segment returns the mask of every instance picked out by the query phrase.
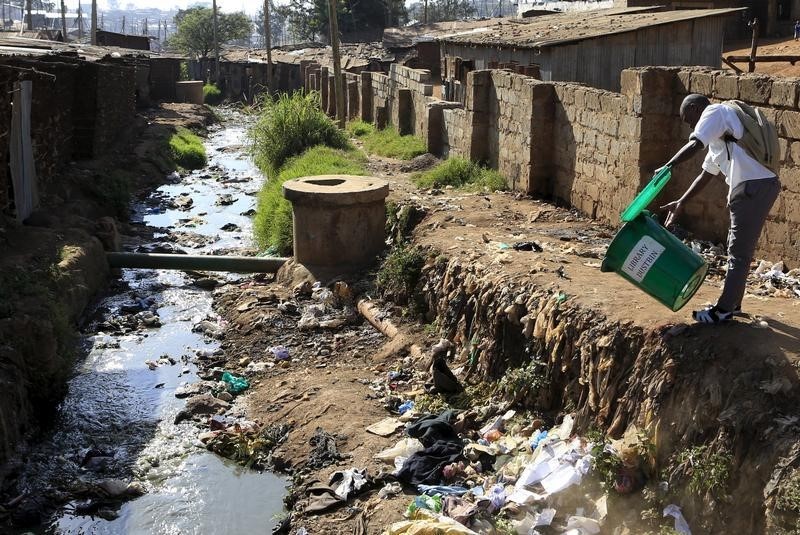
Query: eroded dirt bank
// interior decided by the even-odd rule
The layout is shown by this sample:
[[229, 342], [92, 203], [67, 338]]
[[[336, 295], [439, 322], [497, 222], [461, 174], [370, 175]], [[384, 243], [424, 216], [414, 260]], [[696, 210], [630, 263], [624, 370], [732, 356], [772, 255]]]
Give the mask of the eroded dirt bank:
[[[478, 488], [505, 487], [506, 508], [471, 516], [464, 522], [477, 532], [508, 532], [517, 521], [547, 505], [558, 509], [554, 522], [541, 533], [561, 533], [577, 511], [600, 521], [603, 533], [658, 533], [672, 526], [672, 518], [662, 519], [662, 508], [673, 503], [682, 507], [694, 533], [725, 533], [734, 528], [750, 533], [778, 533], [795, 528], [798, 515], [791, 497], [798, 481], [798, 300], [777, 297], [771, 282], [754, 277], [744, 309], [750, 315], [720, 329], [689, 325], [691, 308], [674, 315], [613, 275], [598, 273], [599, 261], [613, 232], [571, 212], [510, 194], [484, 195], [416, 191], [395, 161], [371, 158], [373, 173], [391, 178], [394, 206], [415, 205], [401, 212], [395, 230], [411, 229], [412, 212], [424, 216], [408, 237], [420, 249], [418, 277], [401, 269], [395, 276], [411, 278], [411, 292], [376, 289], [372, 273], [339, 284], [313, 288], [299, 280], [253, 280], [219, 291], [218, 310], [227, 321], [225, 359], [216, 365], [251, 377], [252, 386], [245, 398], [251, 418], [269, 425], [289, 425], [287, 439], [271, 453], [274, 466], [293, 475], [295, 489], [288, 503], [292, 526], [313, 533], [381, 533], [401, 517], [419, 491], [412, 485], [391, 488], [394, 466], [374, 456], [404, 438], [402, 424], [386, 437], [367, 432], [366, 427], [397, 415], [397, 405], [413, 399], [417, 416], [451, 407], [465, 411], [456, 424], [461, 436], [473, 442], [484, 437], [479, 428], [514, 409], [501, 435], [487, 442], [494, 460], [530, 459], [530, 437], [541, 430], [557, 429], [574, 417], [571, 434], [601, 442], [596, 430], [616, 439], [637, 428], [641, 433], [637, 461], [626, 467], [598, 465], [582, 485], [523, 508], [509, 499], [523, 465], [456, 476], [444, 482]], [[322, 514], [310, 513], [333, 472], [366, 468], [370, 482], [353, 497]], [[431, 357], [442, 353], [466, 391], [453, 397], [428, 393]], [[721, 258], [710, 255], [713, 274], [693, 303], [713, 300], [719, 290]], [[533, 240], [543, 251], [513, 251], [508, 244]], [[357, 310], [385, 328], [380, 334]]]

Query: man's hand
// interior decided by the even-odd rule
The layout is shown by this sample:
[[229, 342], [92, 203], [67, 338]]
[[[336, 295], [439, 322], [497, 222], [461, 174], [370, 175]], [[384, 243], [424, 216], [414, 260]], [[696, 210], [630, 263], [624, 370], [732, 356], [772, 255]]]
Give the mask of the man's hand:
[[679, 199], [663, 206], [660, 208], [670, 211], [665, 222], [665, 227], [669, 227], [681, 213], [683, 205], [683, 201]]

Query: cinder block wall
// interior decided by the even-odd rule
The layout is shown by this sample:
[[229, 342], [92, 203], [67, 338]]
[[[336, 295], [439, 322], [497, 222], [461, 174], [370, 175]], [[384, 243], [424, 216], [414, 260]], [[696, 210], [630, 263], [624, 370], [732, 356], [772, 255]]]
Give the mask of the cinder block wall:
[[[678, 113], [682, 98], [691, 91], [704, 94], [716, 101], [738, 98], [762, 108], [778, 125], [782, 152], [781, 179], [784, 189], [767, 223], [757, 254], [761, 257], [786, 260], [791, 266], [800, 263], [800, 80], [751, 75], [736, 76], [726, 72], [674, 67], [652, 67], [624, 70], [619, 94], [570, 83], [543, 82], [508, 71], [471, 71], [463, 88], [464, 104], [441, 101], [429, 95], [426, 72], [394, 65], [391, 74], [363, 73], [359, 81], [360, 115], [362, 119], [398, 125], [402, 117], [414, 118], [402, 125], [426, 140], [430, 152], [443, 156], [456, 155], [482, 161], [502, 172], [513, 189], [560, 200], [609, 225], [619, 225], [619, 215], [663, 163], [688, 140], [689, 128], [681, 122]], [[728, 231], [727, 188], [722, 177], [688, 205], [681, 223], [701, 238], [724, 242]], [[700, 171], [701, 156], [677, 169], [671, 181], [651, 209], [679, 197]], [[315, 89], [311, 76], [307, 76], [307, 87]], [[377, 109], [383, 109], [383, 117], [374, 117]]]
[[[763, 76], [755, 74], [734, 75], [728, 71], [714, 71], [706, 69], [678, 69], [660, 68], [660, 76], [670, 82], [669, 114], [663, 117], [661, 128], [671, 133], [671, 139], [662, 150], [661, 161], [665, 160], [689, 139], [690, 129], [679, 119], [679, 106], [686, 94], [697, 93], [705, 95], [715, 102], [739, 99], [761, 108], [777, 125], [781, 150], [781, 165], [778, 173], [782, 186], [782, 191], [766, 223], [757, 254], [770, 259], [783, 259], [796, 266], [800, 261], [800, 109], [798, 99], [800, 79]], [[728, 221], [727, 199], [728, 189], [721, 175], [719, 179], [686, 207], [686, 216], [680, 221], [683, 225], [700, 236], [724, 243], [727, 237]], [[702, 157], [698, 156], [694, 161], [683, 164], [674, 175], [672, 180], [659, 200], [671, 200], [681, 195], [700, 171]], [[644, 87], [646, 96], [649, 88]]]

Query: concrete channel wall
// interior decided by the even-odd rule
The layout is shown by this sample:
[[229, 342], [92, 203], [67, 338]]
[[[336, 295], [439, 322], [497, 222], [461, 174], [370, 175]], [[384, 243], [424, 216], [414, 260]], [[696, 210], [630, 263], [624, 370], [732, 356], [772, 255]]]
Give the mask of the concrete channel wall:
[[[414, 134], [424, 139], [430, 152], [440, 156], [457, 155], [480, 161], [502, 172], [514, 190], [545, 197], [573, 206], [604, 224], [618, 225], [620, 213], [652, 175], [687, 139], [690, 132], [678, 116], [680, 102], [688, 92], [702, 93], [715, 101], [737, 98], [763, 108], [778, 126], [782, 151], [780, 175], [784, 189], [768, 220], [757, 254], [772, 259], [782, 259], [796, 266], [800, 260], [800, 112], [797, 80], [756, 75], [740, 75], [698, 68], [650, 67], [623, 70], [619, 94], [574, 83], [545, 82], [506, 70], [471, 71], [463, 88], [464, 102], [450, 102], [435, 98], [430, 72], [393, 64], [389, 73], [364, 72], [347, 78], [349, 84], [359, 84], [346, 92], [348, 110], [360, 109], [360, 117], [381, 127], [391, 125], [404, 134]], [[724, 243], [727, 235], [728, 217], [726, 206], [727, 187], [721, 178], [703, 196], [689, 203], [681, 223], [702, 238]], [[332, 74], [314, 63], [304, 66], [305, 88], [322, 91], [326, 112], [333, 114]], [[676, 170], [674, 178], [653, 206], [680, 196], [700, 170], [700, 157]]]

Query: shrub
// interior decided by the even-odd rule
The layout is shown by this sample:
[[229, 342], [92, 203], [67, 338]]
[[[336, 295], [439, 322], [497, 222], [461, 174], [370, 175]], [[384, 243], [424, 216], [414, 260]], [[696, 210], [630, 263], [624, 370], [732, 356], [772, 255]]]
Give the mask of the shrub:
[[377, 274], [376, 281], [377, 286], [385, 296], [400, 304], [406, 304], [410, 302], [414, 294], [414, 289], [419, 281], [426, 256], [424, 251], [418, 247], [403, 243], [394, 247], [388, 254]]
[[407, 160], [426, 153], [427, 149], [424, 141], [416, 136], [410, 135], [400, 135], [396, 129], [390, 127], [382, 130], [374, 130], [363, 135], [364, 148], [370, 153], [386, 157]]
[[415, 184], [421, 188], [439, 188], [449, 186], [465, 189], [471, 191], [494, 191], [507, 189], [505, 178], [496, 171], [481, 166], [469, 160], [461, 158], [451, 158], [429, 170], [414, 177]]
[[221, 90], [214, 84], [205, 84], [203, 87], [203, 91], [204, 101], [206, 104], [213, 105], [219, 104], [223, 99]]
[[184, 127], [178, 127], [175, 133], [169, 138], [169, 143], [172, 159], [180, 166], [186, 169], [199, 169], [205, 166], [207, 161], [206, 151], [201, 139], [196, 135]]
[[263, 100], [260, 118], [249, 132], [256, 164], [264, 171], [270, 174], [281, 168], [288, 159], [301, 154], [308, 149], [319, 145], [323, 145], [337, 149], [346, 149], [351, 148], [346, 135], [321, 111], [319, 95], [315, 92], [304, 94], [298, 91], [291, 95], [283, 94], [274, 100], [269, 98]]
[[269, 249], [279, 255], [291, 255], [293, 238], [292, 229], [292, 212], [291, 205], [282, 195], [282, 185], [285, 181], [305, 176], [329, 174], [339, 174], [362, 175], [366, 174], [364, 156], [354, 151], [344, 151], [322, 146], [318, 146], [308, 150], [304, 153], [287, 161], [281, 171], [266, 182], [259, 193], [257, 210], [253, 226], [255, 239], [260, 248]]

